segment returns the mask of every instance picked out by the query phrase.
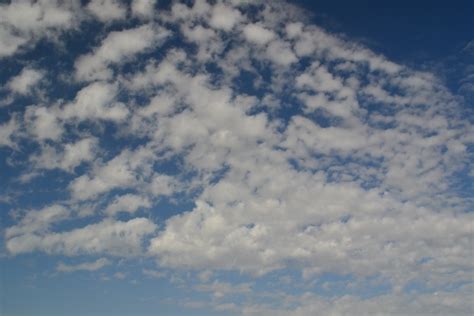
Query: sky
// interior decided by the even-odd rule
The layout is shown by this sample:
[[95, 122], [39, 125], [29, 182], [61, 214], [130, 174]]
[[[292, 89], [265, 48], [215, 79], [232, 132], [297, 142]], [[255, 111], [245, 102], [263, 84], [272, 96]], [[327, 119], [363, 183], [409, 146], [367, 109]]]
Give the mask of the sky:
[[204, 1], [100, 0], [84, 1], [2, 1], [0, 11], [0, 316], [212, 315], [472, 315], [474, 290], [473, 216], [474, 212], [474, 43], [471, 1], [417, 1], [416, 7], [409, 1]]

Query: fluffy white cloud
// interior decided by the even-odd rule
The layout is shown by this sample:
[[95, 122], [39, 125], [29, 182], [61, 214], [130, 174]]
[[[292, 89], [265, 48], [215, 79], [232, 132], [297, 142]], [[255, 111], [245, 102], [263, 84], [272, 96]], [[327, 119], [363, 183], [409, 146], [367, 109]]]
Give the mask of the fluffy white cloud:
[[16, 93], [21, 94], [29, 94], [34, 86], [42, 79], [43, 75], [41, 71], [35, 69], [27, 68], [23, 68], [21, 73], [11, 79], [10, 80], [7, 85], [10, 90]]
[[226, 5], [218, 3], [214, 6], [212, 10], [212, 14], [209, 23], [211, 26], [217, 29], [221, 29], [225, 31], [230, 31], [242, 18], [240, 13], [238, 10]]
[[114, 199], [107, 207], [104, 211], [109, 215], [113, 215], [119, 212], [125, 212], [132, 213], [143, 207], [147, 208], [151, 206], [151, 201], [147, 198], [142, 196], [131, 194], [125, 194]]
[[73, 14], [74, 10], [78, 10], [79, 3], [64, 1], [49, 1], [41, 0], [39, 1], [13, 1], [8, 4], [1, 4], [0, 7], [0, 42], [0, 57], [6, 57], [12, 55], [21, 47], [33, 44], [38, 40], [44, 37], [48, 37], [52, 38], [59, 35], [64, 31], [75, 27], [80, 19], [80, 14]]
[[[0, 145], [14, 146], [14, 141], [33, 135], [29, 141], [37, 145], [29, 158], [31, 173], [59, 168], [69, 172], [63, 191], [71, 195], [64, 205], [90, 209], [88, 224], [61, 229], [60, 221], [75, 220], [67, 210], [58, 206], [28, 212], [6, 231], [6, 248], [12, 254], [40, 251], [50, 254], [79, 255], [150, 256], [161, 267], [174, 271], [194, 271], [202, 284], [191, 287], [211, 298], [203, 305], [223, 311], [252, 315], [345, 314], [350, 312], [401, 313], [467, 311], [464, 299], [469, 288], [462, 285], [472, 275], [472, 199], [457, 191], [459, 172], [470, 178], [474, 129], [458, 100], [434, 75], [398, 65], [364, 47], [309, 24], [290, 5], [274, 1], [257, 5], [243, 1], [172, 3], [170, 10], [152, 11], [153, 1], [132, 1], [131, 8], [133, 28], [107, 33], [97, 47], [75, 59], [74, 69], [63, 77], [89, 82], [83, 86], [70, 86], [77, 95], [60, 100], [46, 94], [40, 104], [32, 105], [0, 125]], [[236, 283], [210, 279], [226, 274], [221, 271], [239, 271], [261, 280], [274, 270], [292, 293], [273, 291], [263, 293], [251, 283]], [[171, 205], [191, 200], [195, 203], [184, 212], [168, 216], [159, 227], [147, 218], [116, 221], [117, 214], [133, 217], [143, 207], [154, 217], [159, 201]], [[310, 293], [325, 272], [350, 277], [340, 295], [329, 298]], [[104, 30], [110, 30], [112, 20], [125, 14], [119, 1], [90, 2], [86, 11], [97, 5], [113, 6]], [[64, 271], [100, 269], [100, 261], [61, 266]], [[31, 74], [11, 85], [26, 93], [35, 84]], [[366, 300], [355, 294], [360, 282], [377, 294]], [[141, 269], [146, 276], [163, 277], [161, 270]], [[288, 273], [300, 272], [298, 291]], [[165, 45], [160, 44], [172, 34], [160, 24], [180, 35]], [[137, 58], [141, 53], [154, 51], [145, 61]], [[408, 297], [411, 283], [419, 286]], [[379, 294], [380, 281], [388, 293]], [[261, 301], [247, 299], [261, 295]], [[132, 68], [124, 64], [137, 61]]]
[[13, 34], [6, 29], [2, 27], [0, 27], [0, 57], [7, 56], [14, 54], [19, 48], [19, 47], [27, 42], [27, 39], [21, 37], [14, 34]]
[[51, 169], [58, 168], [70, 172], [72, 171], [83, 162], [94, 160], [97, 143], [97, 139], [93, 138], [85, 138], [73, 143], [66, 144], [59, 150], [56, 149], [47, 145], [43, 147], [40, 155], [32, 157], [31, 161], [35, 164], [36, 167], [44, 169]]
[[243, 34], [246, 39], [250, 42], [261, 45], [263, 45], [275, 38], [275, 33], [270, 30], [267, 29], [258, 24], [247, 24], [243, 29]]
[[116, 20], [125, 18], [127, 12], [127, 8], [121, 1], [117, 0], [93, 0], [88, 3], [87, 8], [96, 18], [104, 22]]
[[29, 122], [28, 128], [33, 136], [40, 140], [45, 140], [49, 139], [54, 140], [58, 140], [61, 136], [63, 132], [63, 128], [54, 109], [49, 108], [42, 106], [29, 106], [25, 114], [26, 121]]
[[7, 240], [6, 247], [10, 253], [15, 254], [36, 251], [43, 251], [52, 254], [61, 254], [70, 256], [84, 254], [99, 254], [104, 253], [116, 256], [128, 256], [139, 255], [142, 251], [142, 242], [144, 237], [154, 232], [157, 227], [154, 223], [147, 219], [143, 218], [135, 218], [126, 222], [109, 220], [104, 220], [98, 223], [75, 229], [66, 232], [32, 233], [25, 232], [17, 235]]
[[70, 211], [61, 205], [52, 205], [42, 209], [29, 211], [25, 215], [17, 225], [7, 228], [5, 232], [5, 237], [9, 238], [21, 235], [36, 233], [43, 233], [47, 232], [51, 225], [56, 222], [67, 219], [71, 216]]
[[[116, 188], [129, 188], [133, 186], [152, 193], [167, 195], [171, 193], [171, 188], [174, 183], [165, 176], [161, 176], [153, 173], [151, 167], [156, 154], [148, 148], [143, 147], [133, 151], [125, 150], [115, 157], [104, 163], [100, 161], [96, 162], [89, 174], [84, 174], [76, 178], [70, 183], [69, 188], [74, 199], [81, 200], [91, 199]], [[164, 192], [158, 192], [161, 188]]]
[[297, 59], [291, 48], [291, 46], [286, 42], [278, 40], [279, 41], [274, 41], [270, 43], [268, 47], [266, 52], [269, 59], [276, 63], [280, 65], [286, 66], [291, 64], [297, 61]]
[[75, 73], [77, 80], [107, 79], [111, 77], [111, 70], [108, 66], [114, 64], [119, 64], [130, 60], [133, 56], [142, 52], [149, 48], [154, 46], [169, 36], [171, 32], [161, 27], [149, 24], [122, 31], [117, 31], [109, 33], [102, 41], [99, 47], [95, 48], [93, 52], [82, 56], [77, 59], [75, 65], [76, 73]]
[[15, 133], [19, 128], [19, 124], [16, 118], [12, 117], [9, 121], [2, 124], [0, 124], [0, 146], [7, 146], [11, 147], [14, 146], [14, 142], [13, 142], [12, 138], [15, 134]]
[[234, 294], [251, 293], [251, 283], [243, 283], [236, 285], [230, 283], [224, 282], [219, 282], [217, 280], [210, 284], [201, 284], [196, 286], [196, 290], [202, 292], [211, 292], [215, 298], [221, 298], [225, 296]]
[[102, 82], [94, 82], [80, 90], [77, 94], [74, 101], [64, 106], [61, 115], [64, 119], [77, 119], [81, 120], [92, 119], [92, 120], [97, 119], [119, 121], [125, 119], [128, 114], [128, 110], [124, 104], [116, 101], [116, 97], [118, 92], [118, 86], [114, 84], [109, 84]]
[[151, 17], [155, 14], [154, 9], [154, 8], [156, 4], [156, 0], [133, 0], [131, 4], [132, 13], [137, 16], [142, 17]]

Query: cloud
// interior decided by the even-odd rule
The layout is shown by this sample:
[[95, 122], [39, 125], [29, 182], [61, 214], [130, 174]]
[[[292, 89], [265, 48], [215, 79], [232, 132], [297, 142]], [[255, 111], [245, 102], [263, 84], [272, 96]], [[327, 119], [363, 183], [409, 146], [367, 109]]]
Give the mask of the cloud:
[[394, 296], [395, 295], [385, 295], [364, 299], [353, 296], [347, 296], [330, 299], [306, 293], [300, 296], [286, 297], [280, 298], [283, 302], [288, 300], [294, 304], [298, 304], [298, 308], [292, 309], [282, 306], [277, 309], [267, 305], [261, 304], [256, 304], [245, 306], [240, 310], [243, 315], [281, 315], [302, 316], [316, 313], [345, 315], [354, 313], [361, 314], [375, 314], [379, 313], [388, 314], [423, 315], [429, 314], [434, 315], [454, 314], [457, 315], [469, 315], [471, 308], [468, 297], [472, 287], [468, 285], [461, 288], [457, 295], [449, 291], [442, 291], [434, 293], [418, 294]]
[[29, 106], [25, 114], [25, 120], [29, 122], [28, 128], [31, 134], [39, 140], [58, 140], [61, 136], [63, 132], [63, 129], [57, 116], [52, 109], [42, 106]]
[[71, 143], [68, 143], [58, 150], [53, 147], [46, 145], [42, 148], [41, 154], [32, 158], [31, 161], [35, 163], [35, 167], [43, 169], [53, 169], [58, 168], [66, 171], [71, 172], [82, 163], [93, 160], [95, 157], [95, 153], [97, 145], [97, 139], [90, 137]]
[[128, 61], [135, 55], [140, 53], [164, 40], [170, 35], [169, 31], [161, 27], [155, 27], [152, 25], [143, 25], [138, 27], [121, 31], [115, 31], [110, 33], [102, 41], [99, 47], [96, 47], [91, 53], [80, 56], [75, 63], [75, 67], [76, 71], [75, 76], [79, 80], [109, 79], [112, 74], [109, 65], [118, 64]]
[[108, 205], [105, 211], [108, 215], [113, 215], [119, 212], [127, 212], [132, 213], [143, 207], [147, 208], [151, 206], [151, 202], [145, 197], [137, 195], [129, 194], [117, 197], [112, 203]]
[[87, 8], [96, 18], [103, 22], [111, 21], [125, 18], [127, 11], [127, 9], [124, 4], [117, 0], [93, 0], [88, 3]]
[[166, 275], [166, 273], [149, 269], [143, 269], [142, 272], [145, 275], [154, 278], [161, 279], [159, 278], [164, 278]]
[[78, 92], [73, 102], [66, 104], [62, 110], [61, 116], [65, 119], [74, 119], [85, 120], [90, 119], [94, 120], [99, 119], [105, 120], [120, 121], [126, 118], [128, 114], [128, 110], [124, 104], [116, 101], [116, 97], [118, 93], [118, 86], [114, 84], [109, 84], [102, 82], [94, 82], [83, 88]]
[[213, 8], [211, 17], [209, 23], [212, 27], [226, 31], [230, 31], [241, 19], [241, 15], [239, 11], [229, 6], [222, 4], [216, 4]]
[[13, 136], [15, 135], [19, 128], [19, 123], [15, 117], [11, 117], [9, 121], [2, 124], [0, 124], [0, 146], [3, 146], [14, 147], [14, 143], [12, 139]]
[[250, 42], [261, 45], [265, 45], [266, 44], [273, 39], [274, 39], [275, 35], [272, 31], [265, 28], [258, 24], [247, 24], [243, 29], [243, 33], [245, 38]]
[[288, 43], [281, 41], [274, 41], [270, 43], [267, 49], [267, 55], [269, 59], [278, 64], [286, 66], [291, 64], [297, 61], [296, 57], [292, 51], [290, 46]]
[[56, 270], [59, 272], [66, 272], [87, 271], [96, 271], [101, 269], [106, 266], [111, 264], [110, 260], [109, 260], [105, 258], [100, 258], [95, 261], [91, 262], [85, 262], [73, 265], [69, 265], [62, 262], [58, 263]]
[[132, 13], [137, 16], [142, 17], [149, 17], [147, 18], [153, 17], [154, 13], [154, 9], [156, 2], [156, 0], [133, 0], [131, 4]]
[[53, 38], [59, 36], [65, 31], [74, 28], [80, 20], [80, 15], [72, 13], [77, 8], [74, 2], [46, 1], [15, 1], [8, 4], [2, 4], [0, 7], [0, 37], [2, 40], [0, 46], [0, 57], [7, 57], [12, 55], [22, 47], [34, 44], [40, 39], [46, 37]]
[[5, 237], [9, 238], [21, 235], [36, 233], [44, 233], [48, 231], [51, 225], [56, 222], [64, 220], [70, 217], [70, 211], [61, 205], [52, 205], [39, 210], [32, 210], [26, 213], [26, 214], [17, 225], [7, 228], [5, 232]]
[[114, 256], [125, 256], [123, 257], [138, 255], [142, 252], [142, 241], [144, 237], [152, 233], [156, 230], [157, 226], [149, 220], [144, 218], [135, 218], [126, 222], [109, 220], [104, 220], [101, 222], [74, 229], [66, 232], [53, 232], [43, 233], [21, 232], [21, 234], [16, 234], [7, 240], [6, 247], [10, 253], [17, 254], [35, 251], [43, 251], [50, 254], [59, 254], [71, 256], [86, 254], [106, 254]]
[[80, 200], [85, 200], [90, 199], [116, 188], [127, 188], [140, 183], [139, 179], [142, 172], [148, 172], [149, 168], [147, 164], [151, 163], [154, 154], [146, 148], [141, 148], [133, 152], [126, 150], [105, 163], [98, 163], [92, 171], [88, 174], [84, 174], [76, 178], [70, 183], [69, 188], [74, 198]]
[[21, 94], [25, 95], [30, 93], [32, 88], [42, 79], [43, 75], [41, 71], [33, 69], [27, 68], [23, 68], [21, 73], [14, 77], [10, 79], [7, 85], [9, 89], [15, 93]]
[[[395, 63], [364, 46], [310, 24], [301, 11], [284, 2], [254, 3], [237, 1], [171, 3], [169, 9], [151, 10], [156, 2], [132, 1], [129, 8], [122, 2], [107, 1], [87, 3], [72, 20], [46, 22], [36, 18], [48, 6], [46, 2], [22, 3], [26, 11], [10, 11], [28, 21], [23, 26], [14, 21], [1, 22], [0, 34], [18, 47], [3, 48], [4, 56], [29, 47], [41, 36], [58, 36], [81, 21], [98, 25], [98, 45], [69, 53], [73, 64], [56, 70], [62, 81], [57, 90], [47, 86], [36, 103], [13, 108], [0, 125], [0, 145], [19, 148], [4, 165], [27, 177], [32, 174], [41, 175], [59, 195], [45, 195], [49, 207], [21, 208], [21, 215], [5, 231], [5, 247], [11, 255], [40, 251], [50, 255], [139, 257], [139, 265], [147, 258], [156, 261], [157, 268], [138, 269], [146, 276], [161, 278], [163, 269], [179, 278], [194, 278], [187, 288], [209, 298], [206, 303], [182, 300], [190, 305], [250, 315], [299, 315], [362, 312], [411, 314], [426, 311], [431, 313], [466, 312], [469, 287], [464, 285], [471, 275], [472, 198], [463, 191], [472, 174], [471, 165], [474, 134], [470, 114], [437, 76]], [[26, 67], [6, 85], [17, 94], [31, 93], [50, 69]], [[70, 271], [101, 269], [100, 260], [72, 265], [61, 263], [57, 268]], [[90, 12], [103, 5], [111, 10], [100, 12], [104, 25], [90, 19]], [[36, 187], [32, 185], [19, 193], [19, 200]], [[1, 10], [19, 9], [13, 3]], [[150, 219], [138, 216], [144, 208]], [[117, 22], [128, 14], [133, 20]], [[89, 34], [88, 43], [93, 43], [96, 35]], [[336, 279], [321, 283], [328, 275]], [[161, 217], [160, 226], [151, 219]], [[274, 285], [284, 279], [285, 286]], [[337, 293], [328, 290], [339, 286]]]

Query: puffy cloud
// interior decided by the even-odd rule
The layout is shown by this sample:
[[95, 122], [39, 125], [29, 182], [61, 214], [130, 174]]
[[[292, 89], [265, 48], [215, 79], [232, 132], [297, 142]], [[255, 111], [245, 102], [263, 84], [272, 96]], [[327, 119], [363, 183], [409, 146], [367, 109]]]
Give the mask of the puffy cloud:
[[270, 30], [269, 30], [258, 24], [247, 24], [243, 29], [243, 34], [246, 39], [250, 42], [261, 45], [263, 45], [275, 38], [275, 33]]
[[61, 115], [64, 119], [74, 119], [85, 120], [90, 119], [94, 120], [97, 119], [119, 121], [125, 119], [128, 114], [128, 110], [124, 104], [116, 101], [116, 97], [118, 92], [118, 86], [114, 84], [109, 84], [102, 82], [94, 82], [80, 90], [77, 94], [74, 101], [64, 106]]
[[125, 18], [127, 10], [126, 6], [118, 0], [93, 0], [88, 3], [87, 8], [96, 18], [104, 22], [116, 20]]
[[152, 233], [156, 230], [157, 226], [149, 220], [144, 218], [135, 218], [126, 222], [109, 220], [104, 220], [101, 222], [74, 229], [66, 232], [53, 232], [44, 234], [38, 233], [25, 233], [14, 236], [6, 241], [6, 249], [12, 254], [16, 254], [35, 251], [43, 251], [52, 254], [61, 254], [70, 256], [84, 254], [100, 254], [104, 253], [116, 256], [128, 256], [139, 255], [142, 251], [142, 242], [144, 237]]
[[10, 90], [16, 93], [21, 94], [29, 94], [34, 86], [42, 79], [43, 75], [41, 71], [29, 68], [23, 68], [21, 73], [11, 79], [10, 80], [7, 85]]
[[214, 6], [212, 10], [212, 14], [209, 23], [212, 27], [226, 31], [229, 31], [243, 18], [238, 10], [226, 5], [218, 3]]
[[111, 264], [111, 261], [105, 258], [100, 258], [95, 261], [91, 262], [85, 262], [73, 265], [66, 264], [62, 262], [61, 262], [57, 265], [56, 270], [59, 272], [65, 272], [86, 271], [96, 271], [101, 269], [106, 266]]
[[2, 39], [0, 43], [0, 57], [5, 57], [10, 56], [23, 46], [30, 44], [34, 44], [38, 39], [45, 37], [54, 37], [59, 35], [64, 31], [72, 28], [77, 25], [81, 15], [74, 14], [73, 11], [79, 9], [74, 2], [50, 1], [43, 1], [13, 1], [8, 4], [4, 4], [0, 5], [0, 38]]
[[102, 40], [101, 45], [88, 54], [79, 57], [75, 62], [76, 78], [82, 80], [107, 79], [111, 77], [111, 70], [107, 67], [110, 65], [123, 63], [129, 60], [135, 55], [140, 53], [156, 45], [170, 35], [169, 31], [161, 27], [157, 27], [152, 25], [144, 25], [138, 27], [121, 31], [115, 31], [108, 34], [106, 38]]
[[108, 205], [105, 211], [108, 215], [113, 215], [119, 212], [125, 212], [132, 213], [143, 207], [147, 208], [151, 206], [151, 202], [148, 198], [137, 195], [130, 194], [126, 194], [118, 197], [113, 200], [113, 202]]
[[82, 200], [91, 198], [117, 187], [128, 187], [135, 183], [136, 178], [130, 165], [128, 152], [125, 152], [120, 155], [107, 162], [105, 165], [99, 167], [90, 175], [83, 175], [75, 179], [70, 185], [71, 192], [76, 199]]
[[54, 148], [47, 145], [44, 146], [40, 155], [32, 158], [32, 160], [37, 168], [51, 169], [58, 168], [70, 172], [72, 171], [83, 162], [90, 161], [95, 158], [95, 152], [97, 145], [97, 139], [93, 138], [85, 138], [73, 143], [65, 144], [59, 151]]
[[70, 211], [61, 205], [52, 205], [39, 210], [33, 210], [26, 213], [26, 214], [17, 225], [7, 228], [5, 232], [5, 237], [9, 238], [21, 235], [36, 233], [43, 233], [47, 232], [51, 225], [56, 222], [69, 218], [71, 214]]
[[[61, 100], [45, 92], [49, 106], [32, 105], [0, 126], [0, 144], [12, 146], [15, 139], [30, 135], [40, 151], [32, 150], [32, 170], [60, 168], [69, 172], [64, 193], [70, 193], [69, 205], [97, 210], [86, 226], [55, 225], [70, 217], [60, 209], [31, 211], [6, 230], [6, 245], [11, 254], [41, 251], [51, 254], [80, 255], [149, 256], [173, 272], [194, 270], [201, 283], [190, 287], [211, 297], [203, 306], [250, 315], [341, 313], [357, 312], [400, 313], [467, 311], [463, 300], [468, 290], [464, 285], [472, 270], [471, 247], [472, 200], [458, 190], [470, 175], [474, 130], [460, 102], [434, 75], [398, 65], [364, 47], [311, 25], [287, 4], [272, 2], [255, 5], [238, 1], [218, 2], [196, 1], [192, 4], [172, 3], [170, 10], [155, 11], [152, 19], [139, 27], [153, 2], [132, 1], [131, 10], [135, 17], [132, 28], [108, 33], [97, 47], [76, 59], [73, 71], [78, 81], [93, 81], [84, 86], [70, 86], [77, 94]], [[159, 200], [182, 211], [185, 200], [195, 202], [180, 214], [170, 212], [159, 227], [149, 219], [137, 218], [124, 222], [113, 218], [122, 211], [130, 218], [142, 207], [153, 217]], [[286, 280], [285, 287], [264, 292], [250, 283], [234, 283], [220, 278], [226, 271], [241, 271], [261, 282], [266, 278]], [[330, 288], [336, 283], [345, 287], [332, 297], [310, 293]], [[342, 276], [344, 280], [318, 284], [326, 273]], [[165, 25], [178, 34], [164, 46], [159, 43], [172, 34], [157, 24]], [[161, 270], [142, 269], [144, 275], [162, 277]], [[302, 276], [298, 286], [292, 284], [295, 270]], [[146, 60], [135, 59], [143, 52], [153, 52]], [[88, 262], [81, 268], [96, 267], [98, 262]], [[63, 267], [76, 271], [81, 264]], [[134, 60], [138, 63], [132, 67], [124, 65]], [[360, 285], [364, 294], [354, 295]], [[104, 6], [120, 3], [103, 1]], [[374, 297], [362, 298], [369, 291]], [[23, 128], [30, 133], [16, 133]]]
[[76, 178], [70, 183], [69, 188], [74, 199], [81, 200], [91, 199], [116, 188], [129, 188], [135, 185], [136, 186], [146, 190], [157, 194], [160, 189], [164, 191], [159, 193], [166, 195], [171, 193], [172, 182], [167, 177], [152, 173], [151, 168], [155, 154], [147, 148], [143, 147], [133, 151], [125, 150], [105, 163], [97, 162], [88, 174], [84, 174]]
[[0, 57], [7, 56], [9, 56], [15, 53], [19, 48], [21, 46], [27, 42], [28, 40], [17, 35], [13, 34], [4, 28], [0, 27]]
[[156, 0], [133, 0], [131, 4], [132, 13], [137, 16], [142, 17], [151, 17], [155, 14], [154, 9], [156, 2]]
[[285, 66], [289, 65], [297, 61], [297, 58], [293, 52], [290, 45], [283, 41], [277, 40], [279, 41], [274, 41], [270, 43], [267, 49], [267, 54], [268, 58], [277, 64]]
[[35, 137], [40, 140], [45, 140], [49, 139], [54, 140], [58, 140], [61, 136], [63, 132], [63, 128], [54, 109], [42, 106], [29, 106], [25, 114], [26, 121], [29, 122], [28, 128], [31, 134]]
[[12, 138], [18, 130], [20, 126], [17, 119], [15, 117], [11, 117], [9, 121], [2, 124], [0, 124], [0, 146], [6, 146], [13, 147], [14, 145]]

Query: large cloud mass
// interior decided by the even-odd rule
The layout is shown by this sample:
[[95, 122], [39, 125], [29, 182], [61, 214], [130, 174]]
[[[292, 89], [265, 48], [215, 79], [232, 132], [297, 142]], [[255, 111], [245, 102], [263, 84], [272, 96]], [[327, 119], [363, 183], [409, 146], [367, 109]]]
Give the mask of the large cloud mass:
[[[13, 255], [37, 251], [64, 256], [97, 255], [98, 260], [74, 265], [59, 264], [58, 271], [96, 270], [112, 263], [104, 257], [154, 257], [158, 268], [194, 272], [241, 272], [257, 282], [270, 273], [289, 274], [284, 290], [262, 293], [250, 285], [213, 282], [206, 276], [195, 291], [213, 294], [212, 309], [249, 315], [308, 315], [317, 313], [462, 314], [471, 312], [473, 257], [472, 250], [473, 196], [458, 188], [474, 178], [471, 164], [474, 139], [472, 115], [436, 76], [395, 63], [361, 45], [314, 26], [298, 8], [279, 2], [220, 1], [213, 5], [201, 0], [189, 5], [175, 2], [154, 12], [155, 2], [133, 1], [131, 8], [119, 1], [92, 1], [83, 7], [74, 2], [32, 1], [0, 5], [0, 57], [7, 59], [34, 49], [38, 41], [46, 39], [56, 46], [67, 45], [65, 33], [81, 34], [81, 24], [105, 23], [93, 41], [77, 53], [58, 50], [73, 60], [57, 69], [32, 63], [9, 77], [3, 92], [8, 98], [9, 115], [0, 122], [0, 149], [15, 158], [10, 168], [20, 168], [20, 181], [25, 186], [43, 176], [63, 191], [63, 198], [51, 197], [44, 206], [21, 212], [5, 232], [6, 249]], [[297, 273], [308, 285], [327, 273], [351, 278], [341, 295], [327, 298], [311, 292], [291, 291], [298, 287], [289, 276]], [[346, 291], [351, 287], [375, 287], [385, 283], [389, 289], [367, 298]], [[178, 208], [180, 201], [192, 200], [194, 205], [171, 215], [160, 215], [160, 206], [167, 201]], [[269, 297], [265, 300], [231, 299], [247, 294]], [[67, 89], [58, 92], [50, 78], [58, 78]], [[30, 97], [33, 101], [24, 108], [14, 106], [15, 102]]]

